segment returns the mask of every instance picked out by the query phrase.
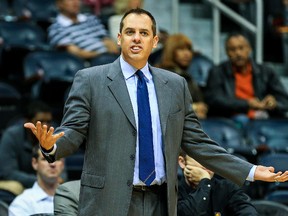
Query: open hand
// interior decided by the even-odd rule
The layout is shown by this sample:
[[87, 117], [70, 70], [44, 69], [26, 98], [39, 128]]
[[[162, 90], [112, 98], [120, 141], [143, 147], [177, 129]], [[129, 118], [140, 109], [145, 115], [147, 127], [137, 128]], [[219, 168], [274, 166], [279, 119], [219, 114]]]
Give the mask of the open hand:
[[273, 172], [275, 171], [273, 167], [269, 167], [258, 165], [255, 171], [254, 178], [254, 180], [259, 180], [269, 182], [284, 182], [288, 180], [288, 171], [283, 172], [279, 172], [275, 173]]
[[24, 127], [30, 129], [34, 135], [35, 135], [39, 142], [42, 148], [46, 149], [44, 150], [48, 150], [52, 149], [57, 140], [64, 135], [64, 132], [63, 132], [56, 134], [52, 134], [54, 133], [54, 129], [55, 128], [51, 127], [48, 129], [47, 125], [44, 124], [43, 127], [40, 121], [37, 121], [36, 125], [30, 122], [24, 124]]

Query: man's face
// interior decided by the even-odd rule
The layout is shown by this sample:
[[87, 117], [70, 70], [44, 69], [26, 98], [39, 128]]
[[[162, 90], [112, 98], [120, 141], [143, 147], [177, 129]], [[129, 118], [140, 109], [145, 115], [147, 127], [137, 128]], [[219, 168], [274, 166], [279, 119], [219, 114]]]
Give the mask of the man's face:
[[234, 66], [238, 67], [242, 67], [246, 66], [247, 62], [248, 62], [251, 50], [251, 48], [247, 40], [242, 36], [236, 36], [230, 38], [228, 42], [227, 40], [226, 49], [227, 55]]
[[60, 179], [57, 178], [59, 178], [64, 168], [64, 159], [61, 159], [54, 162], [53, 163], [49, 163], [43, 156], [40, 150], [38, 150], [38, 157], [37, 159], [33, 158], [32, 161], [32, 165], [35, 171], [37, 171], [37, 175], [41, 178], [41, 180], [47, 183], [54, 183]]
[[59, 0], [57, 6], [58, 4], [58, 7], [63, 14], [69, 17], [72, 17], [77, 16], [77, 15], [80, 11], [80, 0]]
[[190, 65], [193, 55], [192, 51], [190, 49], [183, 47], [185, 48], [180, 48], [175, 50], [175, 57], [174, 55], [176, 63], [182, 68], [186, 68]]
[[136, 68], [140, 69], [140, 68], [144, 67], [153, 48], [157, 47], [158, 36], [153, 36], [152, 26], [152, 22], [149, 16], [145, 14], [138, 15], [132, 13], [127, 16], [123, 21], [123, 27], [122, 31], [118, 35], [118, 43], [121, 47], [122, 57], [123, 55], [124, 60]]

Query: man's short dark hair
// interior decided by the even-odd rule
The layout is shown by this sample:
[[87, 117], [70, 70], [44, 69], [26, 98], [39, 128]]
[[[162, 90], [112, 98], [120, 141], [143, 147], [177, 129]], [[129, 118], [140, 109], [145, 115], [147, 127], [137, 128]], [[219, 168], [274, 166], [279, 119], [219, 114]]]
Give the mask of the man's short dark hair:
[[25, 118], [29, 119], [31, 120], [37, 113], [42, 112], [48, 113], [52, 113], [52, 108], [44, 102], [39, 100], [37, 100], [30, 102], [27, 106], [25, 112]]
[[227, 50], [227, 45], [229, 40], [234, 37], [241, 37], [245, 38], [247, 42], [249, 45], [250, 47], [250, 43], [247, 37], [247, 36], [240, 32], [236, 31], [229, 33], [226, 38], [225, 41], [225, 47]]
[[121, 34], [124, 24], [123, 22], [126, 17], [130, 14], [139, 14], [137, 15], [145, 14], [150, 17], [150, 18], [152, 22], [152, 26], [153, 36], [157, 35], [156, 34], [156, 21], [152, 14], [149, 12], [143, 9], [139, 8], [136, 8], [132, 9], [126, 12], [123, 16], [120, 23], [120, 27], [119, 31]]
[[39, 144], [37, 144], [33, 146], [32, 151], [32, 158], [35, 158], [37, 160], [39, 156], [39, 148], [40, 150]]

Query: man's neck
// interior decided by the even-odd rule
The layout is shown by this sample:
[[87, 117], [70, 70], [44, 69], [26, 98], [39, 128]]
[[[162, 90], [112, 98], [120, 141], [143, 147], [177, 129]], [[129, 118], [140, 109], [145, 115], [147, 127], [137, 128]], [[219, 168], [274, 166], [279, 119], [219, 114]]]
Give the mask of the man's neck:
[[39, 186], [41, 187], [44, 192], [51, 196], [54, 196], [55, 194], [55, 192], [59, 184], [57, 180], [53, 182], [50, 183], [46, 182], [45, 182], [42, 180], [37, 179], [39, 180], [37, 181]]
[[72, 14], [62, 13], [63, 15], [69, 19], [74, 23], [78, 23], [79, 21], [78, 22], [78, 18], [77, 14]]

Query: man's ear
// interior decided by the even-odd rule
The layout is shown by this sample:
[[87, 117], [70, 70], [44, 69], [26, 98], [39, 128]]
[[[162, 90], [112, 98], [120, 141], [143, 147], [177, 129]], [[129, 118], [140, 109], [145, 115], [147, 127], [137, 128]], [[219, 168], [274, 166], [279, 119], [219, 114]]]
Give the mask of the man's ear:
[[35, 171], [37, 171], [38, 167], [38, 160], [37, 162], [36, 158], [33, 157], [32, 160], [32, 166]]
[[183, 169], [185, 168], [186, 164], [184, 157], [180, 156], [178, 158], [178, 162], [179, 166]]
[[156, 48], [159, 40], [159, 38], [157, 34], [155, 37], [154, 35], [153, 42], [153, 48]]
[[121, 46], [121, 35], [122, 37], [121, 33], [118, 33], [117, 38], [117, 45], [120, 46]]

